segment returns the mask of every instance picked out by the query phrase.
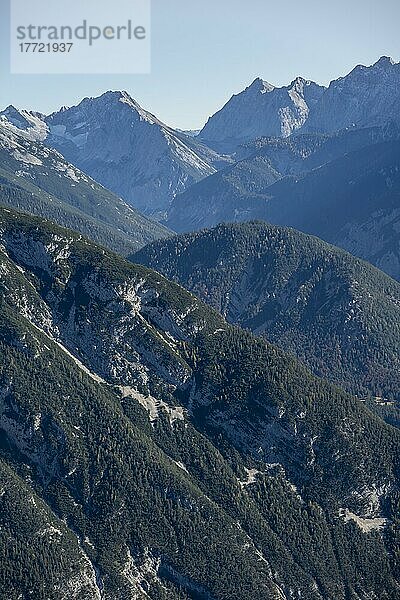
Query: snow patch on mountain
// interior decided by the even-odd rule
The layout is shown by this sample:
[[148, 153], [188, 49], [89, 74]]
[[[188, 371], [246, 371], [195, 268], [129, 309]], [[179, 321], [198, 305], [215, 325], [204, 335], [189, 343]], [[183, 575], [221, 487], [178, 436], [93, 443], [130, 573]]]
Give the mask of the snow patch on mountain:
[[19, 110], [10, 104], [4, 111], [0, 112], [0, 116], [4, 117], [15, 129], [24, 131], [27, 137], [33, 141], [42, 141], [46, 139], [48, 131], [45, 121], [45, 117], [43, 114], [23, 109]]

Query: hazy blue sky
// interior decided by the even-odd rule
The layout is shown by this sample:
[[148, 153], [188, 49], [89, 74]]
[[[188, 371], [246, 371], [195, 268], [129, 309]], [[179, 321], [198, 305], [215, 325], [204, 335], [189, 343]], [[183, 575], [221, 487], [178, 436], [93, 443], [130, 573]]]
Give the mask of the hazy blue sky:
[[373, 1], [369, 0], [200, 0], [153, 0], [152, 19], [152, 71], [150, 75], [108, 76], [90, 75], [61, 75], [45, 76], [9, 75], [7, 29], [8, 25], [7, 0], [0, 0], [1, 8], [0, 107], [12, 104], [45, 112], [76, 103], [83, 97], [97, 95], [108, 89], [125, 89], [146, 108], [171, 125], [184, 128], [198, 128], [235, 93], [242, 89], [258, 75], [277, 85], [288, 84], [297, 74], [324, 83], [345, 74], [358, 63], [370, 64], [383, 54], [391, 56], [398, 61], [400, 57], [400, 2], [396, 0]]

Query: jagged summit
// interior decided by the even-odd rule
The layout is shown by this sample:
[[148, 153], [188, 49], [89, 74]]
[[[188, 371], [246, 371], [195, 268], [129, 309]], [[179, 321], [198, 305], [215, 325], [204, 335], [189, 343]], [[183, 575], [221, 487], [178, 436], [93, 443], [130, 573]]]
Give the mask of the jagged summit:
[[10, 103], [4, 110], [0, 112], [0, 115], [3, 115], [7, 117], [15, 117], [19, 116], [30, 115], [35, 117], [44, 119], [46, 115], [38, 111], [22, 109], [18, 108]]
[[[319, 85], [314, 82], [301, 76], [297, 76], [287, 85], [280, 86], [276, 86], [267, 81], [260, 77], [255, 78], [251, 84], [243, 91], [251, 90], [263, 93], [281, 89], [290, 89], [296, 86], [301, 85]], [[238, 95], [244, 92], [240, 92]]]
[[5, 125], [12, 129], [20, 131], [27, 137], [33, 140], [43, 141], [46, 137], [47, 133], [47, 127], [45, 121], [45, 116], [41, 113], [17, 108], [13, 105], [9, 105], [4, 111], [0, 112], [0, 117], [4, 125]]
[[332, 81], [305, 125], [305, 130], [310, 132], [329, 133], [350, 127], [361, 127], [382, 126], [389, 122], [399, 123], [400, 117], [399, 111], [400, 93], [400, 65], [388, 56], [382, 56], [371, 66], [358, 65], [347, 75]]
[[135, 106], [139, 106], [139, 103], [125, 90], [109, 90], [97, 96], [84, 98], [80, 103], [81, 104], [88, 101], [92, 102], [113, 101], [123, 101], [128, 102]]
[[3, 115], [10, 114], [15, 114], [20, 112], [14, 105], [10, 104], [3, 110], [1, 114], [5, 114]]
[[108, 90], [99, 95], [95, 96], [88, 96], [79, 101], [76, 105], [70, 106], [64, 106], [59, 110], [53, 112], [52, 114], [56, 114], [68, 110], [84, 105], [89, 104], [97, 104], [114, 103], [119, 101], [123, 101], [128, 102], [134, 106], [140, 106], [138, 102], [125, 90]]
[[326, 88], [299, 76], [286, 86], [276, 87], [261, 78], [257, 78], [242, 92], [232, 97], [222, 109], [210, 118], [200, 134], [205, 141], [214, 145], [226, 142], [226, 146], [221, 146], [225, 150], [230, 150], [241, 143], [264, 136], [287, 137], [302, 126], [306, 120], [311, 109]]
[[259, 77], [254, 80], [245, 90], [250, 90], [255, 91], [259, 93], [266, 93], [271, 92], [275, 90], [289, 90], [293, 88], [297, 88], [301, 86], [310, 85], [317, 86], [317, 84], [311, 80], [305, 78], [301, 76], [297, 76], [287, 85], [280, 86], [276, 86], [263, 79]]
[[350, 73], [331, 82], [327, 88], [301, 76], [294, 78], [289, 85], [277, 87], [258, 77], [245, 89], [231, 98], [222, 109], [209, 118], [199, 137], [216, 149], [232, 153], [242, 144], [261, 137], [287, 137], [296, 132], [328, 133], [355, 126], [374, 126], [399, 121], [400, 72], [399, 65], [392, 57], [382, 56], [371, 66], [357, 65]]
[[127, 91], [110, 90], [94, 98], [85, 98], [76, 106], [51, 114], [46, 120], [49, 131], [46, 143], [60, 152], [72, 163], [77, 165], [97, 181], [122, 197], [135, 207], [149, 215], [162, 217], [174, 196], [184, 190], [186, 186], [199, 180], [215, 171], [204, 149], [198, 148], [195, 142], [182, 136], [140, 105]]
[[275, 88], [275, 86], [267, 81], [259, 77], [258, 77], [254, 79], [254, 81], [245, 89], [248, 91], [253, 91], [257, 93], [261, 92], [262, 93], [267, 93], [273, 91]]
[[29, 111], [16, 108], [14, 105], [11, 104], [4, 109], [0, 114], [0, 115], [4, 117], [12, 124], [16, 124], [16, 121], [22, 129], [24, 126], [28, 126], [30, 122], [27, 118], [28, 116], [34, 114]]
[[125, 90], [109, 90], [98, 96], [84, 98], [76, 105], [69, 107], [64, 107], [61, 109], [52, 113], [48, 118], [50, 119], [57, 118], [60, 113], [64, 113], [69, 111], [73, 111], [77, 112], [81, 110], [93, 112], [108, 110], [114, 110], [120, 108], [122, 104], [128, 107], [138, 114], [140, 118], [153, 123], [157, 123], [166, 127], [158, 118], [146, 110]]
[[392, 66], [398, 64], [394, 59], [388, 56], [381, 56], [374, 64], [373, 66]]
[[294, 80], [292, 80], [288, 87], [290, 87], [299, 83], [303, 83], [301, 84], [307, 83], [311, 83], [311, 80], [308, 80], [301, 76], [297, 76]]
[[319, 88], [324, 87], [314, 82], [313, 80], [307, 79], [301, 76], [297, 76], [294, 80], [292, 80], [290, 84], [287, 86], [282, 86], [287, 88], [288, 89], [300, 86], [315, 86]]
[[356, 74], [360, 74], [363, 76], [369, 73], [379, 71], [380, 73], [385, 70], [391, 70], [393, 66], [400, 65], [393, 58], [386, 56], [381, 56], [377, 61], [370, 65], [358, 64], [351, 70], [349, 74], [338, 78], [330, 82], [330, 86], [335, 84], [337, 81], [341, 81], [347, 79], [347, 78]]

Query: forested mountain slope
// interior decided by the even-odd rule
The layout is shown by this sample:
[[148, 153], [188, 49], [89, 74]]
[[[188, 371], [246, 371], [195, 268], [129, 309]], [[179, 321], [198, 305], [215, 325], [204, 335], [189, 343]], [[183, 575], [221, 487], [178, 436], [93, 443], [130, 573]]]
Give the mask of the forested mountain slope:
[[361, 402], [312, 375], [298, 361], [270, 344], [226, 323], [224, 319], [185, 290], [144, 267], [136, 266], [64, 229], [7, 210], [0, 209], [1, 272], [0, 463], [3, 550], [0, 597], [9, 600], [33, 593], [35, 598], [176, 599], [307, 599], [326, 600], [400, 597], [395, 559], [397, 547], [399, 432], [372, 414]]
[[294, 353], [318, 375], [325, 377], [360, 396], [368, 395], [400, 401], [400, 284], [370, 265], [318, 239], [288, 228], [277, 227], [261, 222], [217, 226], [213, 229], [179, 236], [151, 244], [134, 255], [131, 260], [145, 264], [181, 284], [218, 310], [231, 322], [245, 327]]

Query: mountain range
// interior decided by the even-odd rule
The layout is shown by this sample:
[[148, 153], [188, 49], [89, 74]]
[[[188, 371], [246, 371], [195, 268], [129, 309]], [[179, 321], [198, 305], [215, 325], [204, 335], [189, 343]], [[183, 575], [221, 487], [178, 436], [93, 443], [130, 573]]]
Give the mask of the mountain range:
[[0, 117], [0, 600], [400, 600], [399, 539], [400, 477], [400, 179], [399, 64], [384, 56], [369, 68], [360, 65], [325, 88], [300, 76], [287, 86], [276, 87], [259, 78], [212, 116], [200, 132], [170, 128], [125, 92], [110, 91], [48, 115], [8, 106]]
[[58, 152], [48, 148], [40, 141], [40, 131], [39, 126], [25, 130], [12, 125], [4, 115], [0, 121], [0, 199], [2, 204], [54, 220], [62, 225], [70, 227], [123, 254], [127, 254], [155, 239], [169, 235], [165, 228], [143, 216], [117, 196], [96, 182], [69, 162]]
[[328, 89], [302, 77], [296, 78], [289, 86], [277, 87], [259, 78], [241, 93], [232, 97], [223, 108], [211, 117], [198, 136], [213, 146], [232, 151], [245, 142], [262, 137], [286, 137], [299, 132], [330, 133], [351, 127], [362, 127], [381, 126], [389, 122], [399, 123], [399, 95], [400, 63], [395, 63], [391, 58], [383, 56], [376, 63], [369, 67], [358, 65], [347, 75], [331, 82]]
[[173, 130], [143, 108], [125, 92], [114, 92], [110, 91], [97, 98], [86, 98], [76, 106], [62, 109], [48, 116], [18, 110], [11, 106], [2, 113], [14, 126], [37, 132], [42, 142], [61, 153], [69, 161], [103, 185], [122, 197], [130, 204], [144, 213], [160, 217], [167, 209], [172, 198], [188, 186], [215, 171], [214, 163], [219, 164], [221, 159], [215, 152], [196, 142], [193, 137]]
[[232, 325], [185, 290], [145, 267], [136, 266], [76, 235], [41, 220], [1, 208], [1, 280], [0, 443], [2, 583], [1, 599], [30, 595], [40, 599], [81, 598], [224, 599], [272, 599], [298, 597], [329, 600], [398, 597], [395, 557], [400, 433], [375, 416], [360, 401], [314, 376], [292, 356]]
[[[340, 150], [332, 160], [325, 162], [325, 143], [315, 152], [305, 159], [298, 156], [287, 146], [267, 144], [267, 154], [264, 150], [201, 182], [175, 199], [170, 212], [168, 224], [171, 229], [181, 232], [190, 231], [214, 226], [218, 223], [262, 219], [275, 224], [289, 226], [320, 237], [327, 241], [343, 248], [379, 267], [393, 277], [400, 280], [400, 256], [399, 233], [400, 198], [399, 194], [400, 146], [397, 129], [392, 130], [390, 135], [393, 139], [385, 139], [386, 132], [374, 129], [365, 131], [360, 135], [346, 134], [340, 137], [339, 145], [349, 135], [353, 138], [346, 146], [349, 151], [341, 155]], [[294, 158], [293, 170], [305, 169], [302, 174], [280, 176], [278, 169], [279, 162], [286, 162], [289, 154]], [[277, 147], [279, 156], [278, 162], [271, 156]], [[336, 140], [335, 136], [328, 144], [332, 147]], [[368, 139], [376, 141], [363, 146]], [[296, 140], [295, 145], [301, 145], [301, 140]], [[307, 162], [311, 167], [308, 171]]]
[[174, 237], [150, 244], [132, 256], [132, 260], [155, 269], [170, 279], [178, 282], [223, 314], [229, 321], [266, 338], [305, 362], [316, 375], [326, 378], [362, 398], [385, 398], [390, 401], [400, 402], [400, 284], [370, 265], [335, 247], [292, 229], [273, 226], [262, 222], [232, 225], [220, 225], [213, 229]]
[[[192, 186], [173, 200], [166, 223], [174, 231], [185, 232], [212, 227], [222, 222], [236, 222], [260, 219], [280, 225], [291, 226], [320, 237], [374, 264], [400, 281], [399, 213], [400, 208], [398, 180], [400, 153], [398, 142], [400, 138], [398, 91], [400, 87], [400, 65], [385, 56], [370, 67], [358, 66], [348, 75], [332, 82], [322, 94], [302, 126], [287, 137], [270, 128], [263, 116], [265, 97], [272, 93], [280, 97], [284, 88], [257, 84], [235, 97], [210, 121], [199, 135], [204, 136], [221, 122], [221, 131], [212, 135], [223, 145], [223, 130], [227, 146], [232, 142], [229, 123], [232, 116], [232, 128], [240, 133], [234, 142], [236, 162]], [[250, 113], [258, 129], [246, 132], [240, 125], [246, 123]], [[277, 112], [269, 106], [267, 112], [268, 118], [281, 113], [283, 104]]]
[[398, 113], [400, 72], [398, 63], [387, 57], [383, 57], [370, 67], [358, 66], [347, 75], [334, 81], [326, 88], [299, 76], [288, 86], [276, 87], [258, 78], [242, 92], [234, 97], [211, 118], [199, 133], [172, 129], [144, 108], [126, 92], [110, 91], [96, 98], [85, 98], [77, 106], [65, 107], [54, 113], [46, 115], [10, 106], [1, 113], [10, 123], [51, 148], [58, 150], [68, 161], [143, 213], [162, 221], [173, 222], [169, 212], [175, 213], [174, 201], [197, 183], [249, 155], [248, 145], [261, 138], [287, 139], [292, 141], [297, 135], [313, 134], [314, 140], [324, 139], [328, 135], [337, 135], [338, 131], [352, 129], [399, 127]]

